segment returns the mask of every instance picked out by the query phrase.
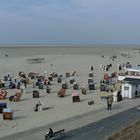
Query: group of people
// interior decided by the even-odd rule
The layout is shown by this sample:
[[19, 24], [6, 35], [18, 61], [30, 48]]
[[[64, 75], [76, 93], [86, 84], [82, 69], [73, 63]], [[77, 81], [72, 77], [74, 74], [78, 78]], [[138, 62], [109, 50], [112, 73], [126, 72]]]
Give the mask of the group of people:
[[109, 70], [112, 66], [112, 64], [105, 65], [101, 64], [100, 63], [100, 68], [105, 71], [109, 71]]
[[128, 67], [129, 69], [132, 65], [131, 66], [130, 62], [125, 63], [127, 64], [118, 64], [118, 70], [120, 70], [124, 69], [125, 73]]

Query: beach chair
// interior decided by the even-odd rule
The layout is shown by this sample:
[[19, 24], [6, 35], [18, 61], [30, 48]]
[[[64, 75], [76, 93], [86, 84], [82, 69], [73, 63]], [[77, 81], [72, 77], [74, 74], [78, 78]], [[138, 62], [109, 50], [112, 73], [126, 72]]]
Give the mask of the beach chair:
[[3, 120], [12, 120], [13, 118], [13, 112], [10, 108], [6, 108], [4, 109], [3, 110]]
[[0, 91], [0, 99], [6, 99], [7, 93], [7, 91]]
[[48, 77], [49, 81], [53, 81], [53, 77], [51, 75], [49, 76]]
[[20, 99], [22, 94], [20, 93], [22, 92], [16, 92], [15, 97], [14, 95], [13, 101], [18, 102]]
[[61, 97], [65, 97], [66, 95], [66, 89], [62, 89], [64, 88], [60, 89], [59, 93], [58, 91], [58, 96]]
[[89, 77], [93, 77], [94, 76], [92, 71], [91, 73], [90, 71], [89, 76]]
[[57, 82], [60, 83], [62, 82], [62, 78], [60, 77], [59, 76]]
[[39, 91], [35, 89], [33, 91], [33, 98], [39, 98], [40, 96], [39, 95]]
[[114, 92], [113, 93], [113, 101], [117, 102], [122, 101], [122, 98], [121, 91], [116, 91]]
[[7, 103], [0, 103], [0, 113], [3, 113], [3, 109], [6, 108], [7, 108]]
[[70, 77], [69, 83], [72, 84], [76, 81], [75, 80], [73, 77]]
[[41, 83], [38, 85], [39, 89], [43, 89], [44, 87], [42, 83]]
[[68, 86], [67, 82], [63, 82], [62, 84], [62, 88], [65, 89], [69, 88], [68, 87]]
[[88, 83], [94, 83], [94, 79], [92, 78], [88, 78]]
[[88, 84], [89, 90], [95, 90], [95, 86], [94, 83], [90, 83]]
[[75, 102], [80, 102], [80, 100], [79, 93], [77, 92], [73, 92], [72, 95], [72, 101]]
[[78, 90], [79, 88], [79, 87], [78, 83], [74, 83], [73, 86], [73, 90]]
[[78, 75], [77, 71], [73, 71], [71, 75], [72, 76], [78, 76]]
[[4, 88], [5, 86], [5, 81], [1, 80], [0, 81], [0, 88]]
[[55, 72], [51, 73], [53, 74], [49, 74], [54, 78], [58, 77], [57, 73]]
[[83, 85], [81, 90], [82, 94], [87, 94], [87, 89], [86, 91], [85, 85], [84, 87]]
[[65, 74], [66, 78], [70, 77], [70, 73], [68, 72]]

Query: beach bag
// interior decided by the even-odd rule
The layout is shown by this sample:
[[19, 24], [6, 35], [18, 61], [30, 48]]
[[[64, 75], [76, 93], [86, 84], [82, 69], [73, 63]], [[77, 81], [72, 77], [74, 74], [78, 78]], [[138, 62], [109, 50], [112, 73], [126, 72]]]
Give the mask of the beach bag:
[[88, 105], [93, 105], [94, 103], [94, 101], [92, 100], [88, 102]]

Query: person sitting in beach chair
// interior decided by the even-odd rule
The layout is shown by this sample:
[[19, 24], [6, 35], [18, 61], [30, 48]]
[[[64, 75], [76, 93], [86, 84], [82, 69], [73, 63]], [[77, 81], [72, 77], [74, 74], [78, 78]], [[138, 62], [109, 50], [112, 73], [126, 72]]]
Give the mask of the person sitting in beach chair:
[[18, 91], [20, 90], [16, 91], [15, 95], [13, 95], [9, 97], [9, 101], [15, 101], [16, 102], [20, 100], [21, 96], [22, 95], [20, 91]]
[[62, 89], [64, 88], [60, 89], [60, 91], [58, 91], [58, 96], [61, 97], [65, 97], [66, 95], [66, 89]]
[[42, 102], [39, 100], [36, 104], [35, 108], [34, 109], [35, 112], [40, 111], [44, 110], [43, 109], [43, 102]]
[[22, 92], [17, 91], [15, 95], [14, 96], [13, 101], [17, 102], [18, 101], [20, 100], [22, 94], [20, 93]]

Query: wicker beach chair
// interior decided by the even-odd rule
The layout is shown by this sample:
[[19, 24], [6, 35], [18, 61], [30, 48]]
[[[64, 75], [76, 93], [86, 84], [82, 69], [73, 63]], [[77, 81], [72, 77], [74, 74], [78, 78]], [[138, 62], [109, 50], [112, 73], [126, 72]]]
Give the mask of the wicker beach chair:
[[0, 99], [6, 99], [7, 93], [7, 91], [0, 91], [1, 92], [0, 97]]
[[20, 99], [22, 94], [20, 94], [22, 93], [18, 91], [18, 93], [17, 91], [14, 97], [13, 101], [18, 102]]

